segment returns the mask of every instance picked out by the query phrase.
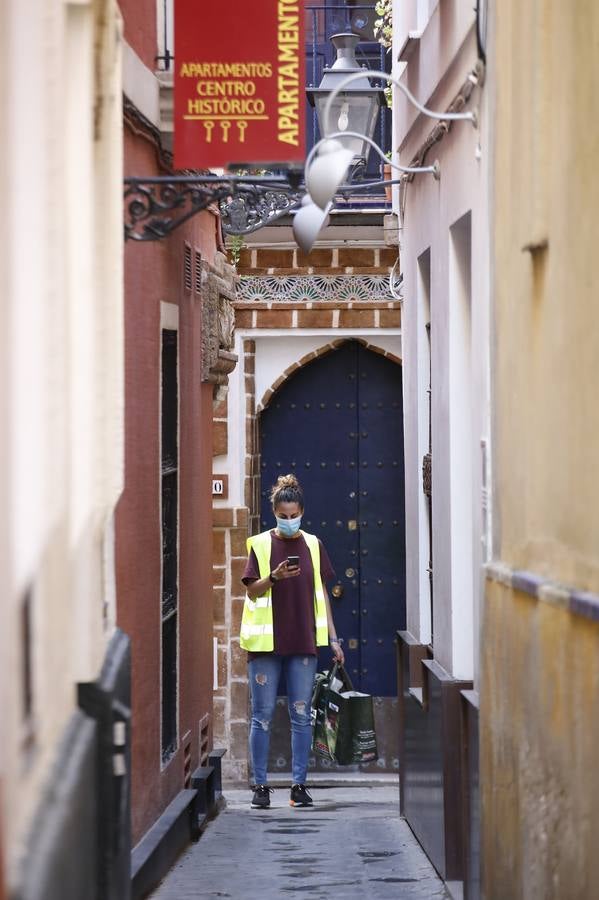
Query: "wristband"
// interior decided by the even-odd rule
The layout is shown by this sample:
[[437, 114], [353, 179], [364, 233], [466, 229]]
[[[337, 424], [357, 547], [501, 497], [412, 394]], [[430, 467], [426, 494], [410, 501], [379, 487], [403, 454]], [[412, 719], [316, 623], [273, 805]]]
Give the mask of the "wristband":
[[338, 637], [334, 638], [331, 638], [329, 642], [331, 644], [336, 643], [340, 645], [343, 643], [343, 639]]
[[274, 585], [278, 580], [278, 579], [274, 577], [273, 573], [271, 572], [269, 575], [269, 579], [271, 583], [272, 584]]

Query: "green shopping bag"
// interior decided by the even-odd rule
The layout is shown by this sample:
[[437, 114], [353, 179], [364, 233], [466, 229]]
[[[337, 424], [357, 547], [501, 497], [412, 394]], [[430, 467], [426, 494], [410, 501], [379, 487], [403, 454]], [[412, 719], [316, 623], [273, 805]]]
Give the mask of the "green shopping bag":
[[331, 671], [316, 674], [312, 705], [313, 729], [313, 749], [315, 753], [341, 765], [347, 765], [374, 761], [378, 758], [372, 696], [354, 690], [352, 683], [343, 666], [335, 663]]

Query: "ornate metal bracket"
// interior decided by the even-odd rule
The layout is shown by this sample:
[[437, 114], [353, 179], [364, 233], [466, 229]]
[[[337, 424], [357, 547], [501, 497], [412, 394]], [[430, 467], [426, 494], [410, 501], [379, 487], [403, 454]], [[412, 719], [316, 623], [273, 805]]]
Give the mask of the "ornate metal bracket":
[[228, 234], [247, 234], [266, 225], [299, 206], [303, 192], [283, 176], [227, 176], [204, 175], [200, 176], [172, 176], [148, 178], [125, 178], [125, 240], [156, 241], [169, 236], [174, 230], [196, 214], [216, 203], [221, 214], [223, 231]]
[[238, 186], [235, 194], [219, 205], [221, 214], [223, 231], [227, 234], [247, 234], [269, 224], [294, 209], [299, 207], [304, 192], [288, 186], [284, 189], [250, 184]]

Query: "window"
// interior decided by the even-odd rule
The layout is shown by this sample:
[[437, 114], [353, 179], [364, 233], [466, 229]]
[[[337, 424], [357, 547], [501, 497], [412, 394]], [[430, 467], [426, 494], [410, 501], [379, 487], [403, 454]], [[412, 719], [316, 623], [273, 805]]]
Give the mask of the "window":
[[162, 434], [161, 457], [161, 516], [162, 538], [162, 604], [161, 608], [162, 672], [162, 759], [165, 763], [177, 749], [178, 644], [178, 382], [177, 365], [178, 343], [176, 330], [162, 329], [161, 429]]
[[156, 20], [158, 45], [157, 68], [160, 70], [169, 71], [173, 69], [174, 46], [174, 0], [156, 0], [157, 4], [157, 16]]
[[22, 748], [26, 755], [33, 747], [35, 741], [34, 718], [35, 701], [34, 694], [33, 661], [33, 592], [30, 588], [25, 591], [21, 601], [20, 620], [21, 680], [21, 713], [22, 735]]
[[424, 519], [426, 523], [422, 547], [426, 565], [426, 582], [421, 576], [421, 603], [425, 605], [428, 592], [428, 610], [421, 610], [422, 634], [423, 641], [430, 633], [430, 643], [433, 643], [434, 608], [433, 597], [433, 519], [432, 476], [432, 375], [431, 308], [430, 296], [431, 290], [431, 255], [429, 249], [418, 258], [418, 268], [419, 319], [424, 324], [425, 340], [420, 342], [422, 359], [420, 378], [426, 390], [426, 402], [421, 406], [425, 421], [423, 425], [426, 432], [422, 462], [422, 484], [424, 499]]

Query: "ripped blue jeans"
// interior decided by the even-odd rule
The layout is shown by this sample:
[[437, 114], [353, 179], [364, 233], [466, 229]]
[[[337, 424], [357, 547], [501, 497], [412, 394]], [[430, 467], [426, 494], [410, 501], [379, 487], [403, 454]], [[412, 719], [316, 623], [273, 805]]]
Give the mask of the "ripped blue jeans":
[[260, 656], [249, 661], [248, 667], [252, 712], [250, 734], [250, 749], [254, 784], [267, 784], [267, 767], [271, 724], [276, 704], [278, 686], [281, 672], [285, 674], [288, 697], [288, 706], [291, 725], [292, 773], [293, 783], [305, 784], [311, 743], [311, 700], [317, 661], [316, 655], [278, 656], [273, 653]]

